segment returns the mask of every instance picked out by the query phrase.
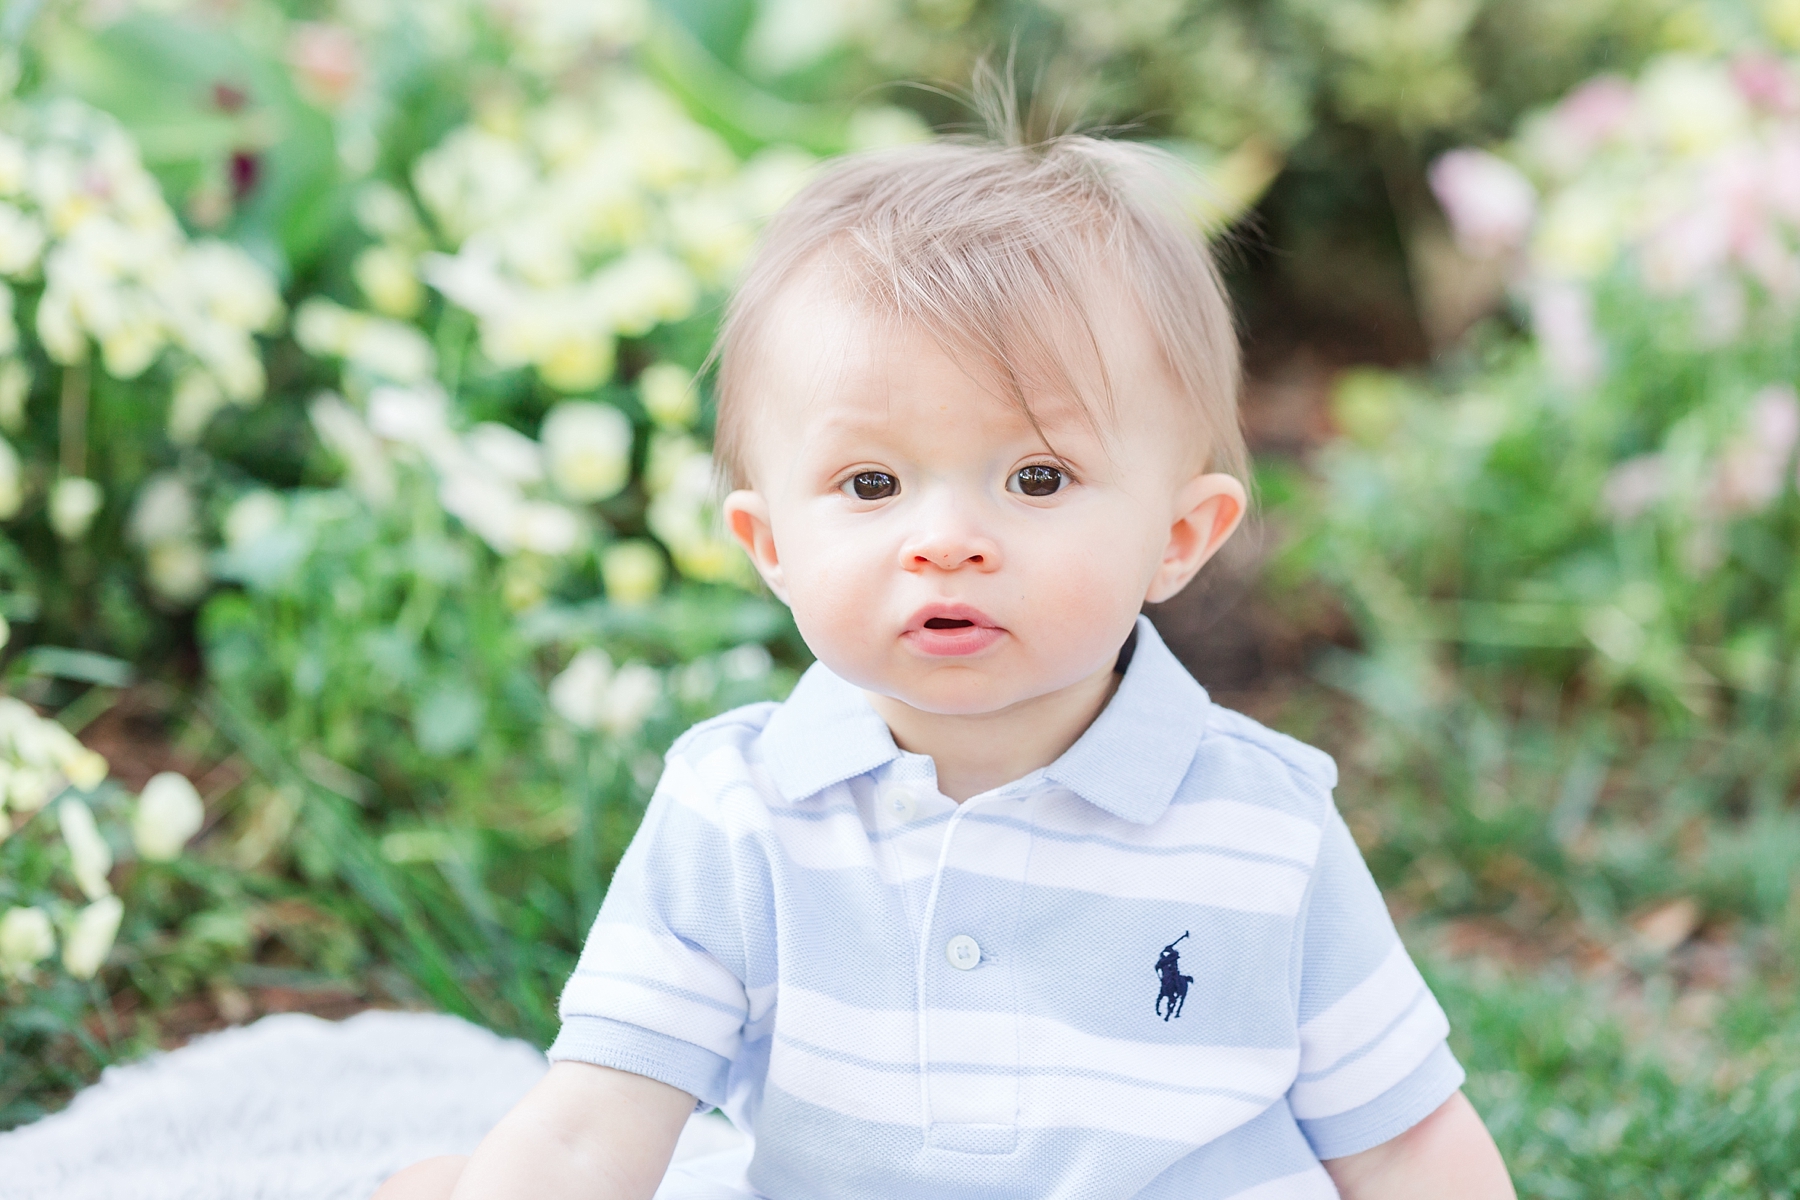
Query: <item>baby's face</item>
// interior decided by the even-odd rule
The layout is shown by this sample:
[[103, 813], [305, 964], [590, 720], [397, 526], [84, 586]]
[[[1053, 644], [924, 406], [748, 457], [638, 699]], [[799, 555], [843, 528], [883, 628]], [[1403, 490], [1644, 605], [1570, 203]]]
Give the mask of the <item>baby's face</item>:
[[1200, 473], [1187, 423], [1149, 335], [1130, 321], [1099, 324], [1118, 411], [1090, 418], [1071, 396], [1031, 395], [1036, 425], [990, 381], [973, 377], [926, 333], [873, 322], [826, 293], [784, 296], [757, 353], [754, 432], [748, 450], [755, 488], [729, 497], [726, 517], [771, 587], [789, 605], [807, 645], [837, 674], [858, 686], [931, 713], [966, 715], [991, 713], [1073, 686], [1110, 669], [1143, 601], [1164, 599], [1179, 589], [1234, 528], [1245, 501], [1235, 478]]

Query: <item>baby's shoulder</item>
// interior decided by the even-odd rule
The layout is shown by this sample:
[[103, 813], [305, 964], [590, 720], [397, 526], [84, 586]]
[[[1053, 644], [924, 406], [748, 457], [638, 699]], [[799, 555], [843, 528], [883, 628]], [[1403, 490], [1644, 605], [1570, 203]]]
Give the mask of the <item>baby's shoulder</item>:
[[1243, 714], [1214, 704], [1208, 711], [1206, 727], [1183, 791], [1212, 798], [1226, 798], [1272, 808], [1321, 826], [1327, 820], [1332, 806], [1331, 793], [1337, 782], [1337, 767], [1330, 755], [1295, 738], [1272, 729]]
[[697, 723], [679, 736], [670, 747], [666, 757], [671, 762], [680, 761], [695, 763], [712, 756], [721, 750], [745, 753], [759, 737], [780, 704], [773, 701], [763, 701], [740, 706]]
[[762, 763], [758, 742], [778, 703], [759, 702], [733, 709], [698, 723], [679, 736], [668, 751], [658, 793], [668, 801], [699, 814], [735, 833], [766, 828], [768, 801], [774, 790]]

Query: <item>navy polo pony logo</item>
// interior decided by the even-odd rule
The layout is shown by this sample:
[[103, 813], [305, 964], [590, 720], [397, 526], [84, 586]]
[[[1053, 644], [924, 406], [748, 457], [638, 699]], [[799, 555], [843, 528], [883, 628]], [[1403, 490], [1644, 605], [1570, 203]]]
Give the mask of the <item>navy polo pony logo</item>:
[[1174, 947], [1191, 935], [1185, 930], [1182, 936], [1164, 947], [1154, 967], [1160, 978], [1160, 992], [1156, 1002], [1156, 1012], [1165, 1022], [1180, 1015], [1193, 977], [1180, 972], [1180, 955]]

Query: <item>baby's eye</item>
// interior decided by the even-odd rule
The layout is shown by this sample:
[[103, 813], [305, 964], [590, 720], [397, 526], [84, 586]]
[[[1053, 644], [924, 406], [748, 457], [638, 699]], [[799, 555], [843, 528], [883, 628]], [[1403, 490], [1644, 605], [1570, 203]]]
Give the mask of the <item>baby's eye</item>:
[[859, 499], [866, 500], [878, 500], [894, 496], [899, 491], [898, 482], [890, 473], [876, 471], [865, 471], [854, 475], [844, 486], [843, 490]]
[[1009, 490], [1033, 497], [1045, 497], [1055, 494], [1069, 481], [1067, 475], [1059, 468], [1044, 464], [1034, 464], [1020, 469], [1009, 479]]

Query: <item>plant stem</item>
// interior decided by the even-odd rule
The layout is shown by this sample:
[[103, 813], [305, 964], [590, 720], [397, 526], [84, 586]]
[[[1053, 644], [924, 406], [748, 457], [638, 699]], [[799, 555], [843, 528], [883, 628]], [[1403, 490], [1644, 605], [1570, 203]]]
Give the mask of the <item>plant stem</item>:
[[60, 451], [60, 465], [63, 475], [69, 477], [81, 477], [85, 475], [89, 381], [85, 364], [73, 364], [63, 370], [59, 417]]

